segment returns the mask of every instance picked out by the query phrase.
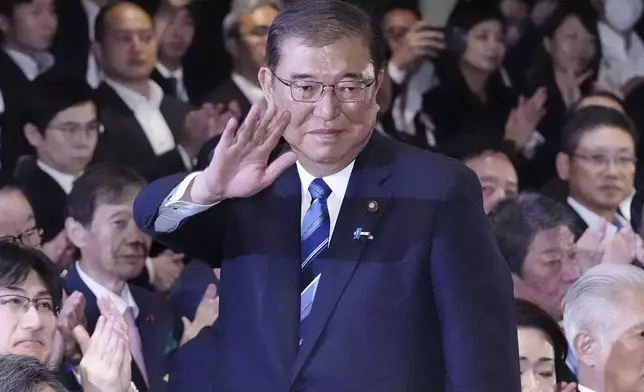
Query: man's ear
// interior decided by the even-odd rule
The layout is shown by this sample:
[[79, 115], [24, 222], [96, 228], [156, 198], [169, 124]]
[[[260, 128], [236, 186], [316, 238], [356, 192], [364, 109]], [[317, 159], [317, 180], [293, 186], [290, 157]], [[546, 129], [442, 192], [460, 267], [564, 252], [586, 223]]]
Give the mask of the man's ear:
[[552, 47], [551, 39], [547, 37], [544, 37], [542, 42], [545, 50], [547, 54], [551, 55]]
[[599, 343], [591, 334], [586, 331], [581, 331], [574, 337], [573, 344], [573, 348], [576, 358], [587, 366], [592, 368], [598, 364], [598, 354], [601, 348]]
[[102, 46], [97, 42], [93, 42], [90, 49], [98, 64], [102, 69], [104, 64], [103, 59]]
[[558, 175], [562, 180], [567, 181], [570, 176], [570, 157], [567, 153], [559, 152], [556, 158], [556, 168]]
[[38, 130], [34, 124], [28, 123], [23, 127], [23, 132], [30, 145], [36, 149], [42, 142], [44, 138]]
[[68, 217], [65, 222], [65, 228], [67, 235], [69, 239], [76, 247], [81, 249], [87, 246], [87, 231], [85, 227], [73, 218]]
[[271, 71], [266, 67], [262, 67], [259, 71], [258, 76], [258, 80], [262, 89], [264, 93], [265, 98], [268, 103], [272, 103], [273, 99], [273, 75]]

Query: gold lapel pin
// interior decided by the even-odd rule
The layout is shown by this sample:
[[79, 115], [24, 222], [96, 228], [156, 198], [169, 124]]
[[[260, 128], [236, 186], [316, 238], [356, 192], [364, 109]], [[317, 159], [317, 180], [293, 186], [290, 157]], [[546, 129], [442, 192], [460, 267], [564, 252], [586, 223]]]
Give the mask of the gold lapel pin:
[[378, 209], [378, 203], [375, 201], [370, 201], [367, 205], [367, 210], [370, 212], [376, 212]]
[[151, 314], [147, 316], [146, 317], [146, 322], [151, 323], [155, 322], [154, 321], [154, 316], [155, 315]]

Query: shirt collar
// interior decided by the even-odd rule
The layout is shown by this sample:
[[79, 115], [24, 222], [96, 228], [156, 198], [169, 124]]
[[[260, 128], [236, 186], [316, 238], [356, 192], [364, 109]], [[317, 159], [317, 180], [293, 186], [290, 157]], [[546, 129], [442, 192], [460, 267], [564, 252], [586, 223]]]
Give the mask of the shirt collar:
[[100, 6], [91, 0], [81, 0], [81, 4], [88, 18], [88, 22], [89, 32], [90, 41], [94, 41], [94, 31], [95, 21], [100, 11]]
[[[567, 197], [567, 202], [577, 213], [588, 226], [589, 227], [593, 227], [599, 224], [603, 218], [580, 203], [576, 200], [571, 197]], [[606, 230], [606, 235], [612, 235], [616, 233], [617, 229], [613, 222], [608, 222]], [[629, 225], [630, 223], [620, 215], [616, 214], [615, 218], [621, 222], [623, 226]]]
[[139, 313], [139, 309], [132, 295], [128, 284], [126, 282], [120, 296], [104, 287], [86, 274], [80, 266], [80, 263], [76, 262], [75, 266], [80, 278], [86, 286], [87, 286], [97, 299], [105, 297], [111, 300], [119, 311], [119, 312], [124, 313], [129, 307], [133, 308], [134, 316], [136, 319]]
[[242, 92], [247, 99], [253, 104], [257, 104], [265, 99], [264, 94], [262, 89], [244, 77], [237, 73], [234, 72], [230, 75], [233, 81]]
[[174, 78], [180, 80], [184, 79], [183, 78], [183, 68], [181, 67], [177, 68], [176, 70], [172, 71], [166, 67], [166, 66], [159, 62], [158, 62], [156, 66], [157, 69], [161, 75], [165, 78]]
[[578, 387], [577, 387], [579, 392], [595, 392], [595, 391], [582, 385], [578, 385]]
[[56, 169], [51, 166], [38, 159], [36, 163], [39, 168], [53, 179], [64, 191], [67, 195], [71, 192], [74, 182], [78, 177], [71, 174], [64, 173]]
[[31, 56], [11, 48], [4, 47], [5, 51], [21, 70], [30, 81], [33, 81], [40, 73], [54, 65], [54, 57], [49, 53], [45, 51], [35, 54]]
[[[355, 162], [354, 159], [349, 165], [339, 172], [322, 178], [329, 187], [334, 195], [338, 196], [340, 200], [344, 197]], [[308, 189], [315, 177], [306, 171], [298, 161], [296, 164], [302, 187], [302, 195], [309, 195]]]
[[163, 91], [160, 86], [151, 80], [147, 80], [150, 86], [150, 98], [146, 97], [135, 91], [109, 78], [105, 78], [105, 83], [112, 87], [119, 96], [130, 109], [135, 112], [143, 108], [159, 109], [163, 98]]

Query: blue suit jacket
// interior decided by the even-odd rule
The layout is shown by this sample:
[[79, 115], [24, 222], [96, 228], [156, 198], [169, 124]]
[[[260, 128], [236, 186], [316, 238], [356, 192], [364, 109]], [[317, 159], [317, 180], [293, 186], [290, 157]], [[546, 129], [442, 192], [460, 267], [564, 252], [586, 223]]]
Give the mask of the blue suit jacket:
[[[481, 188], [477, 177], [461, 163], [374, 134], [356, 161], [329, 247], [316, 261], [316, 267], [322, 274], [303, 345], [298, 348], [299, 323], [301, 186], [296, 167], [291, 167], [270, 187], [251, 198], [227, 200], [200, 214], [184, 220], [173, 233], [155, 233], [154, 226], [162, 202], [184, 176], [167, 177], [149, 185], [135, 201], [135, 217], [140, 227], [170, 248], [222, 265], [220, 313], [216, 352], [202, 354], [202, 360], [216, 361], [217, 391], [398, 392], [456, 391], [479, 392], [517, 392], [521, 391], [512, 281], [509, 270], [498, 250], [482, 206]], [[371, 232], [374, 240], [352, 238], [356, 228]], [[202, 391], [198, 385], [190, 385], [185, 390]], [[375, 200], [378, 210], [366, 207]]]
[[[132, 360], [132, 379], [140, 391], [146, 391], [161, 392], [166, 391], [166, 382], [164, 378], [169, 372], [169, 361], [166, 352], [173, 350], [173, 317], [169, 306], [161, 297], [144, 289], [131, 285], [129, 285], [132, 295], [139, 308], [139, 314], [136, 320], [142, 343], [143, 353], [150, 384], [150, 388], [146, 388], [144, 381], [136, 363]], [[97, 299], [81, 279], [76, 268], [72, 267], [68, 272], [65, 278], [65, 290], [70, 294], [77, 290], [84, 295], [86, 302], [86, 308], [85, 312], [88, 332], [92, 334], [96, 326], [100, 312], [97, 303]], [[77, 384], [74, 388], [80, 388]]]

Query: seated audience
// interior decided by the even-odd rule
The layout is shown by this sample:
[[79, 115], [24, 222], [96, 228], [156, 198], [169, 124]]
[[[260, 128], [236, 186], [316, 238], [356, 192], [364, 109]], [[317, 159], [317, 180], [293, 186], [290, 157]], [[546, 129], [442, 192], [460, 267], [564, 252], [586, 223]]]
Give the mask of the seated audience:
[[481, 183], [483, 194], [483, 203], [485, 212], [489, 213], [496, 203], [506, 198], [517, 196], [519, 187], [517, 174], [511, 159], [513, 152], [512, 147], [501, 143], [495, 143], [488, 139], [473, 136], [456, 139], [444, 151], [447, 155], [460, 160], [476, 173]]
[[588, 94], [593, 89], [597, 76], [601, 55], [596, 12], [586, 1], [562, 2], [541, 28], [542, 36], [538, 53], [534, 64], [528, 72], [526, 85], [523, 89], [526, 94], [530, 95], [543, 86], [546, 90], [548, 98], [545, 105], [546, 113], [537, 126], [537, 130], [540, 136], [539, 144], [535, 149], [535, 155], [522, 169], [522, 176], [526, 182], [525, 186], [534, 189], [538, 189], [551, 179], [556, 177], [555, 161], [561, 142], [561, 130], [565, 123], [568, 109], [581, 98], [583, 94]]
[[0, 391], [5, 392], [67, 392], [67, 390], [59, 380], [56, 374], [52, 372], [40, 361], [36, 358], [24, 355], [0, 355]]
[[[522, 392], [547, 392], [574, 391], [576, 380], [566, 365], [567, 345], [565, 337], [560, 327], [554, 319], [539, 307], [527, 301], [518, 300], [516, 301], [519, 350], [521, 369]], [[561, 385], [561, 390], [557, 388]]]
[[570, 289], [563, 300], [563, 325], [568, 343], [577, 359], [579, 387], [579, 392], [633, 392], [642, 390], [644, 351], [641, 341], [644, 329], [644, 270], [628, 265], [601, 265], [592, 269], [582, 276]]
[[635, 166], [636, 162], [635, 147], [637, 140], [636, 131], [628, 118], [616, 110], [602, 107], [588, 107], [573, 113], [568, 123], [564, 126], [562, 136], [562, 150], [557, 157], [557, 170], [560, 178], [568, 183], [569, 195], [566, 203], [576, 217], [575, 226], [575, 234], [578, 238], [588, 228], [606, 221], [606, 236], [612, 236], [621, 228], [630, 224], [619, 212], [620, 204], [631, 195], [634, 185]]
[[24, 134], [36, 152], [36, 157], [29, 159], [22, 159], [17, 166], [16, 176], [32, 207], [38, 228], [43, 228], [43, 242], [55, 241], [62, 247], [73, 247], [64, 232], [66, 214], [67, 196], [71, 191], [75, 179], [81, 175], [92, 159], [98, 138], [103, 129], [97, 118], [97, 111], [93, 99], [93, 92], [84, 80], [54, 72], [47, 72], [35, 80], [29, 88], [30, 103], [23, 108]]
[[543, 196], [536, 194], [524, 194], [515, 199], [507, 199], [499, 202], [489, 215], [500, 250], [507, 262], [513, 277], [515, 297], [530, 301], [546, 311], [556, 320], [561, 320], [561, 301], [567, 290], [580, 277], [580, 268], [576, 259], [573, 229], [573, 219], [569, 211], [563, 206]]
[[89, 333], [93, 333], [99, 316], [98, 298], [105, 296], [111, 300], [123, 315], [130, 331], [131, 352], [134, 360], [132, 364], [132, 380], [140, 391], [165, 391], [164, 377], [168, 372], [166, 354], [175, 349], [173, 317], [168, 304], [160, 296], [126, 282], [140, 274], [150, 249], [151, 239], [139, 230], [133, 220], [132, 213], [134, 199], [145, 183], [141, 177], [129, 169], [118, 166], [98, 165], [87, 170], [76, 182], [68, 198], [69, 217], [66, 223], [66, 229], [70, 239], [80, 251], [80, 259], [66, 274], [65, 288], [68, 292], [80, 291], [86, 299], [85, 314]]
[[5, 0], [0, 2], [0, 29], [3, 35], [2, 48], [0, 52], [0, 91], [2, 92], [5, 109], [3, 117], [2, 131], [0, 140], [2, 148], [0, 159], [3, 169], [11, 173], [17, 158], [32, 151], [23, 134], [16, 117], [24, 97], [24, 90], [39, 74], [48, 69], [54, 64], [54, 58], [48, 51], [57, 28], [57, 19], [54, 9], [54, 0]]
[[167, 95], [175, 97], [184, 102], [188, 102], [195, 101], [194, 93], [190, 94], [184, 75], [185, 71], [182, 64], [185, 56], [193, 40], [195, 33], [195, 24], [192, 13], [195, 8], [187, 5], [178, 9], [170, 16], [167, 24], [160, 35], [158, 45], [158, 56], [156, 67], [151, 77], [164, 91]]

